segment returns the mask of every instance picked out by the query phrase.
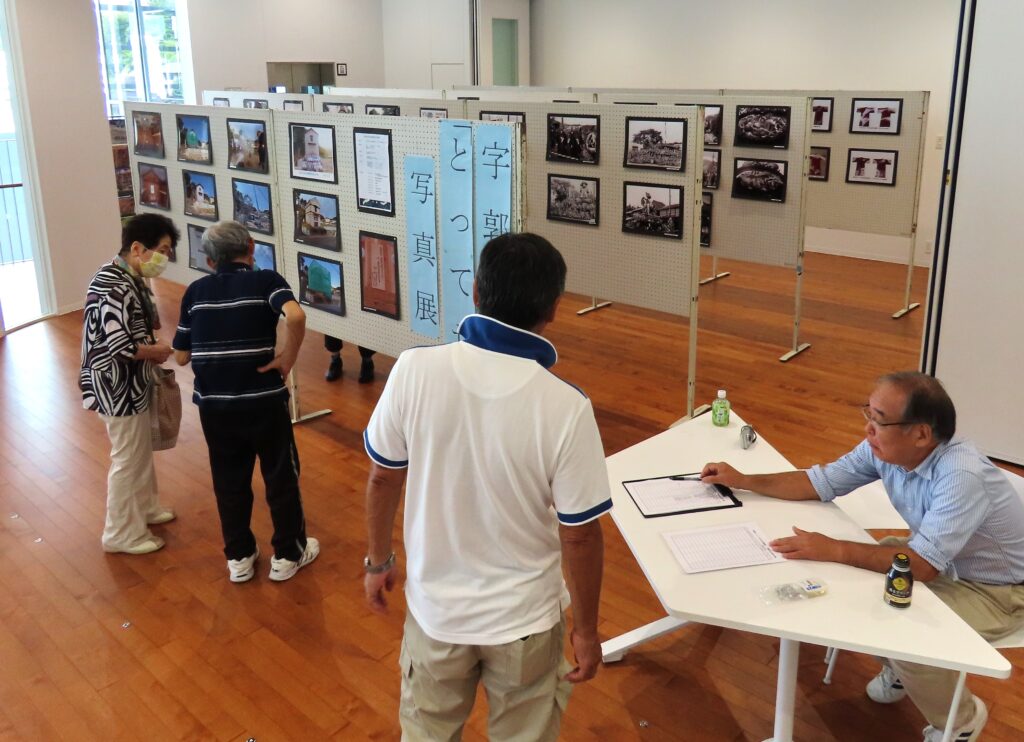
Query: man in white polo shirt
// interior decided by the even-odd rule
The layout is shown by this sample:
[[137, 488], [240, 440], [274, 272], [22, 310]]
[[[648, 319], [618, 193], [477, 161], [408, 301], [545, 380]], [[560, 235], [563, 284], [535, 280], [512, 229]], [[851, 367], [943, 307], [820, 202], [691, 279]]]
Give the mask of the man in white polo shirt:
[[[363, 437], [373, 463], [367, 486], [368, 547], [365, 586], [369, 607], [386, 612], [385, 593], [395, 585], [392, 531], [402, 489], [406, 485], [404, 536], [407, 558], [407, 613], [400, 663], [402, 671], [400, 718], [405, 740], [458, 740], [481, 679], [488, 693], [490, 739], [555, 740], [571, 684], [593, 678], [601, 658], [597, 621], [604, 544], [598, 517], [612, 508], [604, 455], [591, 403], [578, 389], [549, 372], [558, 355], [541, 333], [554, 318], [565, 284], [566, 265], [558, 251], [544, 238], [530, 234], [505, 234], [490, 241], [481, 253], [473, 297], [480, 313], [465, 317], [459, 328], [460, 342], [405, 351], [398, 359]], [[570, 595], [573, 608], [571, 642], [577, 665], [573, 669], [563, 657], [566, 606]]]

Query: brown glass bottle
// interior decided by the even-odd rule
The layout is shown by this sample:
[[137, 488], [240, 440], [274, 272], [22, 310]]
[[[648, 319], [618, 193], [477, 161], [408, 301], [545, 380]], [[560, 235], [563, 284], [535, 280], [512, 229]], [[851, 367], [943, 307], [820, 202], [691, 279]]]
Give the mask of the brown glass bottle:
[[886, 603], [896, 608], [906, 608], [910, 606], [913, 586], [913, 576], [911, 571], [909, 557], [903, 553], [896, 553], [894, 557], [892, 566], [886, 574], [885, 588], [883, 597]]

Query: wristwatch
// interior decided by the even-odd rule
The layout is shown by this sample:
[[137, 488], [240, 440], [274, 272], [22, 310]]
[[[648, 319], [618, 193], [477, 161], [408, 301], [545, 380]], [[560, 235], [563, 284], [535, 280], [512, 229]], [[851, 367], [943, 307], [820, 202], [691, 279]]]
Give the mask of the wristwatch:
[[386, 572], [394, 566], [396, 556], [393, 550], [384, 561], [376, 565], [373, 565], [369, 556], [364, 557], [364, 566], [367, 574], [378, 574]]

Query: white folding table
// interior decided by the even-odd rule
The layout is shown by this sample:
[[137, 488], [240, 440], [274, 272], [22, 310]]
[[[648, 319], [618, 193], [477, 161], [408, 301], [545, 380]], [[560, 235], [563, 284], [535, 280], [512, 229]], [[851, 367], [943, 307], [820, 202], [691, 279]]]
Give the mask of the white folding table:
[[[764, 473], [794, 469], [762, 436], [748, 451], [741, 448], [739, 430], [744, 423], [734, 411], [729, 427], [713, 427], [710, 414], [694, 418], [606, 459], [614, 505], [612, 516], [668, 616], [602, 644], [604, 662], [618, 662], [629, 649], [670, 632], [691, 621], [777, 637], [781, 640], [779, 657], [773, 742], [792, 742], [799, 646], [801, 642], [921, 663], [961, 671], [960, 682], [952, 703], [958, 703], [967, 672], [1005, 679], [1010, 674], [1011, 664], [921, 583], [915, 585], [912, 606], [902, 611], [883, 603], [884, 575], [839, 564], [794, 560], [782, 563], [687, 575], [675, 559], [661, 533], [754, 520], [770, 539], [790, 535], [794, 525], [837, 538], [870, 543], [873, 539], [837, 506], [814, 501], [784, 501], [741, 491], [735, 492], [743, 507], [654, 518], [643, 517], [622, 485], [622, 481], [699, 471], [707, 461], [726, 461], [745, 473]], [[827, 582], [827, 596], [768, 606], [760, 596], [761, 588], [811, 577]]]

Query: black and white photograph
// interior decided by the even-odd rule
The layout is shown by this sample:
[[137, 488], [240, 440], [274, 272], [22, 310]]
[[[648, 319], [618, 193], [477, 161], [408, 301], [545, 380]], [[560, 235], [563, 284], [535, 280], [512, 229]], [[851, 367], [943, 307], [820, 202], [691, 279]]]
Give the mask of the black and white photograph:
[[230, 101], [228, 98], [220, 97], [214, 97], [212, 101], [212, 105], [216, 107], [230, 107]]
[[709, 193], [702, 193], [702, 199], [700, 221], [700, 247], [711, 247], [712, 229], [713, 194]]
[[550, 161], [567, 161], [588, 164], [598, 164], [600, 152], [600, 120], [598, 116], [574, 116], [555, 114], [549, 114], [547, 118], [548, 129], [546, 159]]
[[187, 224], [187, 236], [189, 252], [189, 267], [205, 273], [211, 274], [215, 272], [209, 265], [207, 261], [207, 255], [202, 248], [202, 237], [205, 231], [205, 227], [201, 227], [193, 224]]
[[269, 102], [265, 99], [255, 99], [247, 98], [243, 100], [243, 107], [251, 109], [269, 109]]
[[723, 134], [723, 106], [714, 104], [710, 105], [706, 104], [691, 104], [687, 103], [675, 105], [703, 105], [705, 110], [704, 131], [704, 144], [711, 146], [721, 146]]
[[391, 131], [387, 129], [364, 128], [356, 127], [353, 131], [353, 136], [357, 205], [359, 211], [395, 216], [395, 201], [393, 175], [393, 159]]
[[304, 105], [303, 101], [299, 100], [285, 100], [283, 103], [283, 111], [304, 111]]
[[227, 129], [229, 149], [228, 158], [228, 168], [232, 169], [267, 174], [269, 165], [268, 160], [266, 122], [257, 120], [227, 119]]
[[295, 189], [293, 192], [294, 230], [293, 238], [295, 242], [337, 252], [341, 252], [340, 234], [338, 220], [338, 198], [331, 195]]
[[685, 119], [645, 118], [641, 117], [626, 117], [626, 136], [623, 165], [627, 167], [648, 168], [680, 172], [685, 169], [687, 123]]
[[322, 111], [332, 113], [344, 113], [349, 114], [354, 113], [354, 104], [349, 102], [322, 102]]
[[790, 127], [791, 109], [787, 106], [737, 106], [734, 146], [788, 149]]
[[276, 271], [276, 252], [273, 244], [254, 240], [254, 270], [267, 270]]
[[834, 98], [829, 97], [827, 98], [813, 98], [811, 105], [811, 130], [821, 132], [832, 132], [832, 113], [834, 106]]
[[241, 224], [251, 231], [269, 235], [273, 233], [273, 220], [270, 184], [233, 178], [232, 182], [233, 208], [233, 220]]
[[520, 112], [494, 111], [481, 111], [479, 117], [481, 121], [510, 122], [516, 122], [521, 124], [522, 133], [525, 134], [526, 130], [526, 118], [524, 113]]
[[598, 226], [599, 222], [600, 183], [598, 178], [583, 178], [565, 175], [548, 174], [548, 190], [547, 219]]
[[217, 202], [216, 181], [213, 173], [207, 173], [183, 170], [182, 174], [184, 193], [184, 206], [183, 210], [185, 215], [212, 221], [217, 221], [219, 212]]
[[292, 123], [289, 127], [291, 147], [290, 173], [293, 178], [337, 183], [335, 152], [335, 131], [333, 126], [320, 126]]
[[365, 115], [400, 116], [400, 107], [397, 105], [375, 104], [365, 104]]
[[674, 238], [681, 238], [683, 188], [679, 186], [668, 186], [655, 184], [632, 182], [624, 182], [624, 193], [622, 231], [626, 232]]
[[808, 180], [828, 181], [829, 177], [830, 155], [830, 147], [811, 146], [808, 163]]
[[444, 108], [438, 108], [420, 107], [420, 118], [437, 119], [448, 119], [448, 111]]
[[903, 99], [856, 99], [852, 100], [851, 109], [850, 133], [896, 135], [900, 134]]
[[787, 173], [788, 163], [784, 161], [747, 159], [735, 158], [732, 197], [781, 203], [785, 201], [787, 186]]
[[898, 154], [897, 150], [858, 149], [852, 148], [848, 152], [848, 161], [846, 177], [846, 182], [885, 186], [894, 186], [896, 181]]
[[343, 283], [343, 268], [339, 262], [330, 260], [299, 252], [297, 256], [299, 279], [299, 303], [343, 317], [346, 313]]
[[702, 178], [703, 188], [715, 190], [719, 188], [721, 165], [721, 150], [705, 149], [703, 152], [703, 167]]
[[161, 114], [153, 112], [132, 111], [133, 129], [134, 153], [141, 156], [157, 158], [164, 158], [165, 152], [162, 131]]
[[209, 117], [178, 114], [176, 118], [176, 126], [178, 138], [177, 160], [186, 162], [209, 165], [213, 163], [210, 139], [210, 126]]

